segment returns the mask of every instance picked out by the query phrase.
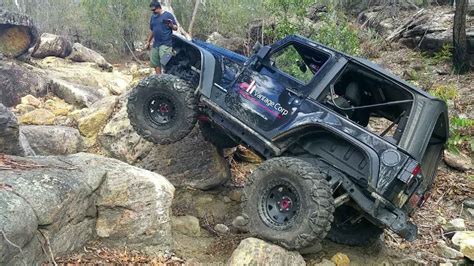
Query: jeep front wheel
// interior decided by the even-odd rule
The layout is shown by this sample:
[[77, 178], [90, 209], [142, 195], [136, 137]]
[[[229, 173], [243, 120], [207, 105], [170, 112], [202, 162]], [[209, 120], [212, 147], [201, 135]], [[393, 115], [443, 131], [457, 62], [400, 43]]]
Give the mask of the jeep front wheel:
[[263, 162], [250, 176], [247, 184], [244, 189], [244, 194], [242, 206], [244, 218], [248, 220], [248, 230], [253, 234], [292, 250], [297, 250], [307, 247], [320, 241], [325, 237], [330, 228], [333, 219], [334, 203], [329, 185], [324, 174], [310, 164], [299, 159], [286, 157], [280, 157]]
[[191, 132], [195, 125], [197, 120], [197, 103], [191, 87], [184, 81], [174, 76], [165, 74], [151, 76], [141, 81], [137, 87], [133, 89], [128, 98], [127, 109], [131, 125], [138, 134], [147, 140], [156, 144], [170, 144], [178, 141], [184, 138]]

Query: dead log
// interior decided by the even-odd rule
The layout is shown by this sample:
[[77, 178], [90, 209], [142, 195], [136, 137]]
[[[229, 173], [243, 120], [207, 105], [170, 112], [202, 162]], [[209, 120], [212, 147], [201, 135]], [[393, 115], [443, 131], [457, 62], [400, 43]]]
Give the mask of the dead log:
[[415, 13], [413, 17], [409, 19], [399, 27], [391, 34], [386, 38], [386, 41], [390, 43], [391, 42], [397, 41], [401, 38], [402, 38], [404, 33], [409, 30], [425, 22], [429, 18], [426, 16], [426, 12], [424, 9], [420, 9], [417, 13]]
[[38, 33], [36, 28], [31, 20], [28, 16], [0, 9], [0, 54], [2, 54], [6, 57], [15, 58], [27, 52], [29, 48], [33, 47], [36, 43], [38, 39]]

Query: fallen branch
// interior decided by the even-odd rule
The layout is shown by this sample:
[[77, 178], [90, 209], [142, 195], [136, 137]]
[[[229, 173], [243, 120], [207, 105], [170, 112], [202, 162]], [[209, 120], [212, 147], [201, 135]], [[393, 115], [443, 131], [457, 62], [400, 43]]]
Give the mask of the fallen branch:
[[398, 41], [402, 36], [404, 32], [412, 26], [424, 15], [426, 14], [425, 9], [421, 9], [416, 13], [415, 13], [413, 17], [409, 19], [399, 27], [391, 34], [390, 34], [385, 40], [390, 43], [391, 42]]
[[2, 230], [0, 230], [0, 232], [7, 243], [16, 248], [19, 249], [20, 253], [23, 253], [23, 251], [21, 247], [15, 244], [7, 238], [6, 233]]

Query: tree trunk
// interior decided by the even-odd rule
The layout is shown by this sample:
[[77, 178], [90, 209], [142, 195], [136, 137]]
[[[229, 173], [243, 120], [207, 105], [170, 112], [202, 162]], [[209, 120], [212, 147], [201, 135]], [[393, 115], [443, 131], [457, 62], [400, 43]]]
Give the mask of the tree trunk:
[[469, 69], [468, 56], [467, 49], [466, 26], [466, 17], [468, 4], [468, 0], [456, 0], [456, 8], [454, 20], [453, 35], [454, 52], [453, 57], [453, 63], [455, 72], [461, 74], [466, 73]]
[[195, 21], [196, 17], [200, 2], [200, 0], [195, 0], [195, 4], [191, 20], [188, 28], [188, 32], [191, 37], [192, 37], [193, 28]]
[[[171, 0], [164, 0], [162, 2], [163, 10], [170, 12], [175, 18], [177, 17], [174, 15], [174, 11], [171, 4]], [[190, 41], [191, 37], [176, 19], [176, 20], [178, 28], [178, 34], [183, 36]]]

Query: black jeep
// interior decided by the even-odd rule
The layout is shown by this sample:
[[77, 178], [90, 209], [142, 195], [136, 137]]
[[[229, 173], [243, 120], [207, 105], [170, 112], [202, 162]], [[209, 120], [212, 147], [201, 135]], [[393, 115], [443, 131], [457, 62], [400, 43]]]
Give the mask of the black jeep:
[[166, 65], [167, 74], [151, 76], [142, 81], [129, 95], [128, 114], [134, 129], [146, 139], [158, 144], [166, 144], [178, 141], [188, 135], [199, 120], [201, 130], [208, 140], [221, 149], [243, 144], [266, 159], [250, 176], [243, 195], [243, 221], [251, 233], [291, 249], [301, 249], [327, 237], [335, 242], [351, 245], [367, 244], [377, 239], [386, 227], [409, 241], [417, 237], [417, 227], [409, 221], [409, 215], [428, 198], [448, 134], [448, 114], [446, 104], [366, 60], [347, 55], [300, 36], [290, 36], [270, 46], [262, 46], [249, 58], [198, 40], [189, 41], [174, 36], [174, 55]]

